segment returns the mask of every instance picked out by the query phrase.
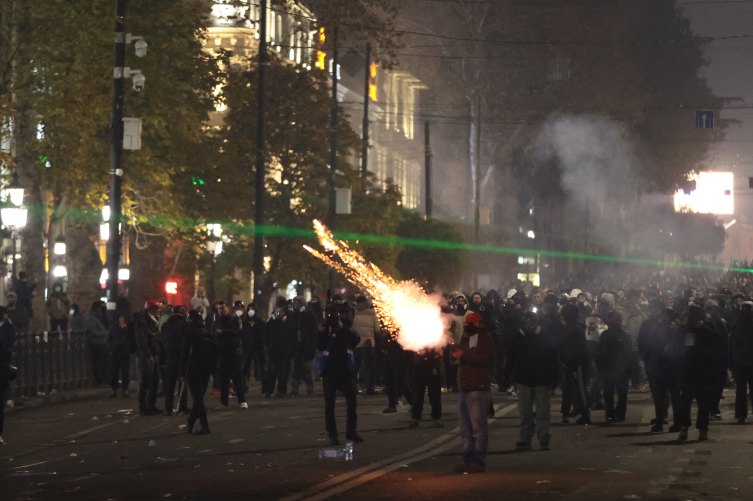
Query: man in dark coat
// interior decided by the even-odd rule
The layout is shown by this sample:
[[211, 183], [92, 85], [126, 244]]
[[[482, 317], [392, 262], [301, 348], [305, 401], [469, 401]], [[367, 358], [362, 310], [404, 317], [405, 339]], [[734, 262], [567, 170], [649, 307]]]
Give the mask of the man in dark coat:
[[730, 367], [735, 379], [736, 388], [735, 411], [735, 417], [738, 424], [744, 424], [748, 414], [747, 400], [749, 395], [753, 390], [753, 302], [744, 302], [741, 306], [739, 315], [732, 327], [729, 342], [729, 355]]
[[[604, 388], [603, 392], [605, 407], [606, 422], [625, 422], [628, 386], [631, 364], [632, 342], [631, 337], [622, 327], [622, 318], [617, 312], [613, 311], [608, 313], [606, 318], [607, 330], [600, 335], [597, 359], [597, 367], [604, 381]], [[617, 404], [615, 408], [614, 398], [615, 390], [617, 394]]]
[[707, 440], [711, 403], [717, 387], [724, 376], [724, 365], [719, 355], [719, 346], [722, 341], [719, 334], [711, 322], [705, 322], [703, 318], [703, 311], [699, 305], [694, 304], [687, 307], [684, 318], [682, 331], [684, 335], [684, 353], [680, 370], [681, 400], [681, 428], [677, 440], [686, 440], [691, 422], [691, 406], [693, 398], [697, 401], [698, 409], [696, 420], [696, 427], [699, 431], [699, 440]]
[[[172, 313], [162, 326], [158, 338], [164, 356], [163, 385], [163, 391], [165, 395], [165, 415], [172, 415], [175, 395], [175, 389], [177, 383], [179, 392], [180, 387], [179, 382], [179, 368], [182, 344], [183, 331], [187, 316], [187, 311], [185, 306], [177, 305], [172, 308]], [[184, 392], [178, 407], [178, 413], [185, 413], [187, 406], [187, 393]]]
[[721, 379], [711, 400], [711, 410], [710, 412], [712, 420], [721, 420], [720, 402], [723, 396], [724, 387], [727, 379], [729, 340], [729, 328], [726, 320], [722, 318], [722, 312], [718, 302], [712, 299], [708, 299], [704, 304], [704, 312], [706, 321], [714, 325], [720, 337], [719, 352], [718, 356], [720, 361], [724, 366], [723, 370], [724, 378]]
[[241, 372], [241, 342], [240, 337], [241, 323], [235, 311], [231, 311], [227, 302], [223, 300], [218, 305], [217, 311], [219, 316], [215, 321], [212, 327], [212, 335], [219, 340], [219, 360], [220, 406], [217, 410], [228, 410], [229, 388], [231, 379], [237, 396], [240, 409], [248, 409], [248, 405], [245, 400], [244, 384]]
[[[550, 388], [557, 377], [557, 354], [553, 338], [540, 327], [538, 314], [527, 311], [523, 316], [523, 327], [511, 338], [505, 366], [505, 376], [516, 385], [520, 423], [519, 439], [515, 447], [517, 451], [531, 451], [531, 441], [535, 431], [542, 450], [549, 450], [551, 436], [549, 430], [551, 408], [550, 403]], [[534, 404], [537, 410], [534, 415]]]
[[352, 328], [354, 313], [352, 306], [347, 314], [344, 310], [347, 303], [342, 303], [338, 311], [328, 317], [327, 323], [319, 325], [317, 340], [317, 347], [326, 358], [326, 362], [321, 372], [325, 403], [325, 427], [332, 445], [338, 445], [339, 442], [334, 410], [338, 389], [346, 399], [346, 439], [360, 444], [363, 440], [356, 432], [357, 419], [356, 408], [356, 395], [353, 377], [354, 371], [350, 361], [354, 348], [360, 343], [360, 337]]
[[264, 395], [267, 382], [267, 378], [264, 343], [264, 336], [266, 327], [263, 319], [259, 314], [256, 306], [253, 302], [248, 304], [242, 324], [241, 340], [243, 349], [243, 375], [246, 392], [248, 392], [248, 382], [251, 376], [251, 368], [253, 363], [254, 379], [261, 383], [261, 394]]
[[316, 342], [318, 330], [318, 324], [316, 314], [308, 308], [303, 297], [298, 296], [293, 301], [292, 318], [296, 331], [297, 345], [293, 357], [292, 380], [291, 385], [292, 389], [291, 396], [298, 396], [300, 383], [305, 382], [307, 394], [311, 397], [314, 393], [313, 374], [313, 360], [316, 354]]
[[589, 354], [585, 336], [586, 326], [580, 320], [580, 315], [577, 305], [569, 304], [562, 307], [561, 316], [564, 321], [563, 334], [559, 344], [559, 358], [564, 368], [564, 376], [561, 412], [563, 416], [563, 422], [567, 423], [572, 405], [574, 415], [580, 415], [575, 424], [590, 424], [590, 415], [588, 403], [586, 384], [588, 377], [587, 369], [589, 364]]
[[207, 332], [201, 311], [195, 310], [189, 313], [188, 320], [185, 324], [179, 369], [181, 381], [187, 383], [193, 402], [191, 413], [187, 421], [187, 433], [194, 433], [194, 425], [198, 419], [201, 426], [200, 430], [196, 431], [195, 435], [203, 435], [210, 432], [208, 422], [204, 398], [208, 386], [209, 378], [214, 369], [218, 344]]
[[122, 397], [129, 398], [128, 389], [130, 381], [130, 375], [131, 355], [128, 344], [128, 328], [126, 314], [119, 314], [117, 323], [111, 326], [108, 330], [106, 342], [111, 354], [110, 366], [111, 368], [111, 375], [110, 384], [113, 391], [110, 397], [117, 398], [118, 381], [120, 377], [121, 385]]
[[[296, 325], [285, 298], [279, 297], [277, 301], [277, 306], [266, 326], [266, 335], [264, 341], [268, 354], [267, 381], [265, 397], [269, 398], [274, 393], [277, 398], [287, 397], [287, 383], [291, 361], [297, 347], [297, 340]], [[275, 394], [275, 386], [277, 386], [277, 391]]]
[[162, 411], [156, 407], [156, 403], [159, 380], [159, 347], [157, 336], [159, 332], [156, 317], [159, 313], [160, 305], [156, 300], [148, 300], [145, 304], [144, 309], [135, 324], [135, 334], [141, 379], [139, 389], [138, 402], [141, 415], [151, 415], [160, 414]]
[[16, 332], [9, 318], [5, 307], [0, 306], [0, 445], [5, 444], [2, 437], [4, 425], [4, 413], [5, 403], [4, 398], [10, 378], [9, 367], [12, 360], [12, 350], [16, 340]]

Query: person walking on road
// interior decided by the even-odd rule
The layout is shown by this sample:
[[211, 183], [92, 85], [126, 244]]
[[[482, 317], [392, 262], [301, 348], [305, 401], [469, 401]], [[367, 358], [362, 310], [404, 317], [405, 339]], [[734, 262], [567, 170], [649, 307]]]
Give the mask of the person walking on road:
[[410, 368], [411, 376], [412, 411], [412, 420], [408, 427], [414, 429], [419, 428], [421, 422], [425, 395], [427, 391], [431, 409], [432, 427], [443, 429], [444, 425], [441, 421], [442, 413], [441, 390], [441, 376], [442, 354], [441, 350], [431, 349], [426, 349], [418, 352], [410, 352], [413, 357], [413, 363]]
[[335, 407], [335, 399], [339, 389], [346, 401], [346, 439], [358, 444], [364, 441], [357, 433], [356, 394], [353, 381], [354, 369], [351, 358], [353, 350], [360, 340], [358, 334], [352, 329], [354, 314], [353, 308], [346, 303], [327, 304], [328, 308], [336, 307], [338, 311], [327, 311], [327, 322], [319, 326], [317, 340], [317, 347], [322, 353], [322, 357], [326, 357], [323, 368], [320, 367], [320, 374], [322, 378], [325, 404], [325, 427], [332, 445], [338, 445], [339, 441], [334, 411]]
[[[162, 326], [158, 338], [161, 347], [164, 354], [163, 383], [163, 392], [165, 396], [165, 415], [172, 415], [174, 411], [175, 388], [177, 383], [179, 391], [179, 367], [184, 326], [187, 316], [186, 306], [178, 305], [172, 308], [172, 314]], [[177, 413], [184, 413], [187, 408], [187, 396], [185, 392], [178, 404]]]
[[248, 409], [248, 405], [245, 400], [244, 383], [241, 373], [241, 342], [240, 338], [241, 322], [235, 311], [231, 312], [228, 304], [224, 300], [219, 303], [218, 308], [219, 320], [214, 323], [212, 335], [219, 339], [219, 368], [220, 390], [220, 407], [216, 410], [228, 410], [230, 381], [232, 380], [240, 409]]
[[739, 316], [732, 327], [729, 342], [729, 359], [736, 386], [735, 411], [735, 418], [738, 424], [744, 424], [748, 414], [748, 397], [753, 389], [753, 302], [744, 302], [741, 306]]
[[259, 314], [256, 306], [253, 302], [248, 304], [242, 324], [241, 340], [243, 349], [243, 365], [242, 374], [244, 379], [246, 394], [249, 391], [248, 382], [251, 376], [251, 368], [253, 363], [254, 379], [261, 384], [261, 395], [265, 394], [266, 383], [267, 375], [266, 368], [264, 344], [264, 335], [266, 327], [263, 319]]
[[[179, 368], [181, 384], [187, 384], [193, 401], [191, 412], [187, 420], [187, 430], [188, 434], [202, 435], [210, 433], [204, 397], [208, 388], [209, 378], [214, 369], [218, 344], [216, 340], [211, 337], [207, 331], [201, 310], [192, 310], [188, 315], [188, 319], [185, 325]], [[194, 433], [194, 427], [197, 420], [200, 424], [200, 429]]]
[[111, 355], [110, 368], [111, 366], [111, 375], [110, 382], [113, 393], [109, 396], [112, 398], [117, 398], [118, 381], [120, 377], [121, 384], [121, 394], [123, 398], [129, 398], [128, 390], [130, 379], [130, 372], [131, 356], [128, 344], [128, 328], [125, 314], [118, 315], [118, 323], [110, 327], [107, 334], [106, 343], [109, 348]]
[[161, 414], [161, 410], [156, 407], [156, 403], [159, 380], [159, 347], [157, 337], [159, 332], [156, 317], [159, 313], [160, 303], [154, 300], [147, 300], [143, 310], [135, 324], [135, 336], [139, 361], [139, 367], [141, 376], [140, 381], [138, 399], [140, 414], [145, 416]]
[[94, 301], [90, 310], [84, 315], [84, 327], [90, 349], [91, 359], [91, 365], [94, 385], [99, 386], [108, 382], [109, 376], [108, 366], [109, 364], [109, 351], [106, 343], [107, 335], [107, 330], [104, 325], [101, 318], [102, 312], [101, 301]]
[[[627, 399], [632, 356], [632, 339], [622, 326], [622, 318], [617, 312], [613, 311], [607, 314], [606, 318], [607, 330], [602, 333], [599, 340], [599, 348], [597, 356], [597, 367], [600, 372], [604, 385], [603, 392], [606, 422], [624, 422], [626, 417]], [[617, 403], [616, 408], [614, 400], [615, 390], [617, 394]]]
[[[267, 349], [267, 380], [265, 398], [270, 398], [273, 394], [279, 398], [287, 397], [287, 385], [291, 362], [297, 346], [297, 340], [296, 327], [285, 297], [278, 297], [277, 306], [272, 316], [267, 323], [264, 344]], [[278, 387], [275, 393], [275, 386]]]
[[[516, 384], [520, 422], [520, 430], [519, 439], [515, 447], [516, 451], [531, 451], [531, 441], [535, 432], [537, 436], [542, 450], [549, 450], [551, 437], [549, 429], [551, 409], [550, 402], [550, 388], [557, 377], [557, 355], [554, 342], [550, 335], [540, 328], [538, 314], [531, 312], [526, 312], [523, 317], [523, 327], [511, 338], [505, 370], [506, 377]], [[537, 410], [534, 415], [534, 404]]]
[[700, 305], [693, 304], [688, 306], [684, 315], [683, 327], [682, 331], [684, 335], [684, 354], [680, 371], [681, 398], [680, 429], [678, 440], [683, 441], [688, 438], [688, 429], [691, 424], [691, 405], [694, 398], [697, 402], [698, 408], [696, 420], [696, 427], [699, 431], [699, 441], [707, 440], [711, 405], [717, 387], [724, 376], [723, 362], [719, 358], [719, 346], [722, 342], [719, 334], [711, 323], [704, 321], [703, 311]]
[[464, 319], [464, 333], [452, 351], [452, 358], [460, 362], [458, 370], [458, 380], [460, 392], [458, 403], [458, 413], [460, 424], [460, 431], [464, 446], [463, 463], [454, 468], [457, 473], [480, 473], [485, 471], [486, 467], [485, 461], [488, 443], [488, 430], [487, 411], [491, 397], [491, 372], [495, 357], [494, 352], [494, 341], [491, 335], [485, 330], [482, 316], [477, 313], [469, 313]]
[[305, 383], [307, 395], [311, 397], [314, 393], [313, 372], [313, 360], [316, 354], [316, 342], [318, 331], [318, 323], [315, 313], [309, 309], [303, 297], [299, 296], [293, 299], [292, 320], [295, 326], [297, 339], [296, 348], [293, 358], [291, 389], [291, 396], [298, 396], [301, 382]]
[[374, 385], [375, 387], [375, 353], [376, 339], [380, 333], [381, 328], [375, 312], [369, 306], [368, 298], [362, 295], [357, 297], [356, 301], [353, 328], [360, 337], [360, 344], [354, 349], [355, 363], [355, 380], [356, 388], [358, 388], [358, 377], [362, 372], [366, 395], [375, 395]]

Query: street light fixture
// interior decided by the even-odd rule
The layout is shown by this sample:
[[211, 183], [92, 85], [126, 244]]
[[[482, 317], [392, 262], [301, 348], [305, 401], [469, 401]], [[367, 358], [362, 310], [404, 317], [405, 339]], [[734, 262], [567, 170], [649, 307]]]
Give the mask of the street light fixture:
[[53, 251], [54, 255], [63, 256], [66, 254], [66, 243], [65, 238], [60, 234], [55, 240]]
[[18, 231], [26, 226], [28, 213], [26, 209], [21, 207], [24, 196], [24, 188], [20, 185], [17, 172], [14, 171], [11, 182], [3, 191], [3, 195], [6, 200], [2, 205], [0, 209], [0, 217], [3, 225], [11, 229], [12, 239], [12, 275], [15, 280], [17, 268], [17, 245]]
[[56, 278], [63, 278], [67, 277], [67, 270], [66, 266], [60, 265], [58, 265], [53, 268], [53, 276]]
[[24, 192], [24, 188], [20, 184], [18, 175], [16, 171], [14, 171], [11, 180], [10, 184], [5, 188], [6, 195], [12, 204], [18, 207], [23, 203]]

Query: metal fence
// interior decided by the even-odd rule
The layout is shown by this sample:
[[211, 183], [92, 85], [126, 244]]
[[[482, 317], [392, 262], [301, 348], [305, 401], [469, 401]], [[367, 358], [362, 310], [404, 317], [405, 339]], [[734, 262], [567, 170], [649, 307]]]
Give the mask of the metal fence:
[[[28, 334], [19, 335], [13, 349], [13, 363], [18, 367], [18, 377], [13, 384], [13, 398], [28, 398], [50, 393], [54, 390], [58, 392], [89, 388], [93, 387], [93, 378], [91, 366], [92, 355], [90, 347], [85, 335], [81, 332]], [[138, 375], [135, 363], [132, 356], [131, 380]]]

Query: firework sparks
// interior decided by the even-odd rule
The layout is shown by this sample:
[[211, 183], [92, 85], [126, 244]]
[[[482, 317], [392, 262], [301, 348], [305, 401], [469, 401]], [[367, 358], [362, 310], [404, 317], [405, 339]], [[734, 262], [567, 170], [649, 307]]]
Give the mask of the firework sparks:
[[418, 351], [424, 349], [440, 348], [448, 343], [445, 333], [448, 326], [441, 311], [442, 295], [427, 295], [415, 281], [398, 281], [383, 272], [374, 264], [365, 260], [359, 253], [351, 249], [346, 242], [334, 239], [328, 228], [315, 219], [313, 224], [324, 253], [307, 246], [303, 247], [316, 257], [334, 268], [350, 282], [371, 294], [375, 312], [384, 326], [395, 336], [398, 343], [406, 349]]

